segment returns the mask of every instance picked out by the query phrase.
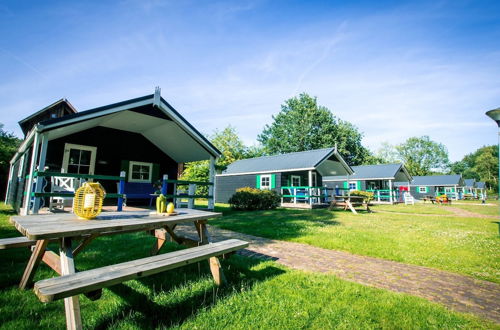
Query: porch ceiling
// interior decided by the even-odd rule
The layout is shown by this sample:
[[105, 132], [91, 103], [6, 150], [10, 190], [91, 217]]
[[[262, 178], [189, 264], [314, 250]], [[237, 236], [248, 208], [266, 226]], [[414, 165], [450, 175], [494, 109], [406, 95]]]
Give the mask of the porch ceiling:
[[350, 174], [343, 165], [338, 161], [336, 161], [328, 159], [328, 160], [323, 161], [316, 169], [323, 177], [326, 176], [351, 175]]
[[159, 118], [129, 110], [118, 112], [76, 123], [66, 126], [53, 129], [47, 132], [49, 141], [95, 127], [99, 126], [137, 133], [141, 134], [155, 145], [166, 154], [177, 162], [186, 162], [209, 159], [210, 155], [208, 151], [172, 120]]

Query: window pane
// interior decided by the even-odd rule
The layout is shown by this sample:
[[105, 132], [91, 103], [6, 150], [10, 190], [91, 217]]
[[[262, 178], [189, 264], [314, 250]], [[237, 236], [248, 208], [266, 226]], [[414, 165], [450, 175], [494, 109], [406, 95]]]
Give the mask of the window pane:
[[79, 165], [79, 174], [89, 174], [90, 172], [90, 166], [85, 165], [81, 165], [80, 167]]
[[91, 151], [85, 150], [81, 150], [80, 153], [80, 162], [78, 162], [82, 165], [90, 165], [91, 155]]
[[69, 162], [69, 164], [79, 164], [80, 154], [80, 150], [76, 149], [70, 149]]
[[68, 165], [68, 173], [79, 173], [78, 166], [79, 165]]

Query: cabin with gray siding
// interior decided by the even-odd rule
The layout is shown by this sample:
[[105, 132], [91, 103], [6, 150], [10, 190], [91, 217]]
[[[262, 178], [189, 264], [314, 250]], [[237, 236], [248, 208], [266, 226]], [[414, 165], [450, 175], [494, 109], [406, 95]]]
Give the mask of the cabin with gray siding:
[[230, 164], [223, 173], [216, 175], [215, 194], [216, 202], [227, 203], [231, 196], [240, 188], [247, 187], [274, 190], [283, 196], [283, 205], [297, 207], [324, 204], [323, 177], [334, 174], [343, 175], [352, 175], [352, 170], [334, 148], [327, 148], [314, 150], [240, 160]]
[[[459, 174], [454, 174], [452, 175], [419, 176], [414, 176], [412, 181], [409, 186], [412, 195], [417, 199], [422, 199], [426, 197], [434, 197], [442, 195], [446, 195], [451, 199], [457, 200], [463, 198], [463, 194], [465, 183], [461, 175]], [[408, 184], [405, 182], [398, 182], [395, 186], [403, 186]]]

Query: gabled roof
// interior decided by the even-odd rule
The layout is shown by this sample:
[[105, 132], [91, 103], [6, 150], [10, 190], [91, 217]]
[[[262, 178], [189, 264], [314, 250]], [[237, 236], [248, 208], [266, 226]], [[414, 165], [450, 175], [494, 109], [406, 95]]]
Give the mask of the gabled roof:
[[154, 94], [128, 100], [56, 118], [43, 121], [36, 125], [29, 133], [11, 162], [15, 161], [33, 142], [35, 135], [41, 134], [49, 140], [61, 138], [90, 128], [99, 126], [141, 134], [176, 161], [180, 163], [206, 159], [220, 156], [221, 152], [187, 121], [169, 104], [161, 97], [159, 87]]
[[456, 185], [463, 186], [464, 182], [460, 173], [455, 175], [446, 175], [424, 176], [414, 176], [411, 185], [416, 186], [451, 186]]
[[476, 182], [476, 188], [485, 189], [486, 189], [486, 185], [485, 182]]
[[466, 179], [464, 180], [465, 184], [465, 187], [475, 187], [476, 185], [475, 179]]
[[63, 112], [68, 113], [64, 115], [68, 115], [73, 113], [77, 113], [77, 111], [67, 99], [63, 98], [51, 104], [36, 112], [21, 120], [18, 123], [22, 130], [25, 136], [31, 128], [38, 122], [49, 118], [49, 114], [51, 111], [55, 111], [63, 109]]
[[[342, 158], [334, 148], [320, 149], [276, 155], [239, 160], [229, 165], [222, 175], [235, 175], [259, 173], [264, 173], [309, 170], [314, 170], [328, 161], [331, 161], [332, 156], [337, 159], [332, 161], [338, 163], [344, 170], [337, 168], [337, 172], [344, 174], [347, 173], [352, 173], [352, 169], [348, 166]], [[331, 164], [333, 169], [335, 165]]]
[[403, 164], [399, 163], [400, 164], [388, 164], [368, 165], [352, 166], [354, 174], [348, 178], [345, 176], [331, 176], [323, 177], [323, 181], [344, 181], [348, 179], [351, 180], [367, 180], [396, 179], [396, 178], [400, 179], [398, 176], [399, 171], [402, 170], [408, 181], [411, 180], [411, 176], [407, 171]]

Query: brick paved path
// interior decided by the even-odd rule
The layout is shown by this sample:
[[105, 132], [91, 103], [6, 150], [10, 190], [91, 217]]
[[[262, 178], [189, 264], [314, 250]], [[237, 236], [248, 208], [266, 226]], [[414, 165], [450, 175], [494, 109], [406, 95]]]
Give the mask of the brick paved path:
[[[304, 244], [273, 240], [263, 238], [210, 227], [209, 231], [214, 242], [230, 238], [238, 238], [250, 242], [249, 248], [242, 251], [243, 255], [273, 260], [286, 266], [301, 270], [335, 274], [341, 278], [366, 285], [414, 295], [442, 304], [457, 311], [473, 313], [500, 323], [500, 285], [490, 282], [477, 280], [470, 277], [430, 268], [406, 264], [370, 257], [356, 255], [346, 252], [324, 249]], [[194, 227], [185, 225], [178, 227], [177, 231], [183, 235], [197, 237]]]

